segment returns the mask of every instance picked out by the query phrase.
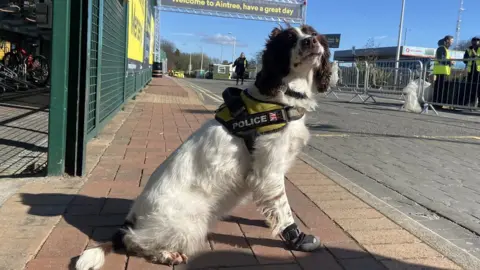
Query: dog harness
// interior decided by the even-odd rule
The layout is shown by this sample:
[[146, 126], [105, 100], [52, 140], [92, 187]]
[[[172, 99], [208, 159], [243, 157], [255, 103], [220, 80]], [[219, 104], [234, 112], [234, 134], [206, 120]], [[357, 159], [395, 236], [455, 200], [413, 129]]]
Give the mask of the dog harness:
[[248, 89], [244, 90], [233, 87], [228, 87], [222, 94], [224, 102], [215, 112], [215, 119], [225, 126], [231, 134], [243, 138], [248, 150], [252, 153], [254, 146], [254, 141], [259, 135], [269, 134], [283, 130], [288, 124], [288, 122], [300, 119], [304, 116], [306, 110], [290, 106], [286, 106], [280, 103], [261, 101], [253, 97], [248, 93]]

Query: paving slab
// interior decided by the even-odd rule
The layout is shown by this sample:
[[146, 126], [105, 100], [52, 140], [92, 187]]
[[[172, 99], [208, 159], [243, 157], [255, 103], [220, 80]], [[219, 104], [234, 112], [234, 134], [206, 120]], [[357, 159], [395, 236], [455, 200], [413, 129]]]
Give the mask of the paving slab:
[[[0, 253], [1, 258], [11, 263], [12, 269], [67, 269], [83, 249], [105, 240], [122, 224], [129, 207], [154, 169], [192, 132], [213, 117], [212, 112], [202, 105], [194, 91], [185, 87], [178, 88], [177, 83], [168, 78], [153, 79], [151, 86], [130, 103], [131, 112], [115, 117], [103, 138], [88, 144], [95, 156], [91, 162], [91, 170], [86, 178], [70, 186], [60, 185], [55, 189], [55, 182], [46, 182], [46, 186], [34, 183], [30, 187], [26, 186], [18, 193], [8, 198], [0, 210], [10, 214], [10, 218], [0, 219], [0, 227], [9, 227], [9, 222], [18, 222], [29, 228], [36, 228], [45, 235], [41, 240], [31, 241], [27, 233], [20, 241], [3, 241], [13, 232], [0, 234], [4, 253]], [[408, 232], [400, 228], [392, 221], [313, 166], [299, 159], [285, 178], [286, 190], [296, 220], [303, 231], [318, 235], [325, 246], [316, 252], [308, 253], [288, 251], [281, 237], [273, 236], [256, 207], [248, 201], [234, 209], [227, 218], [218, 222], [208, 235], [208, 242], [204, 251], [192, 257], [188, 264], [174, 267], [152, 264], [141, 258], [119, 254], [112, 254], [107, 257], [104, 269], [301, 269], [317, 269], [320, 265], [328, 269], [420, 269], [433, 263], [446, 269], [461, 269], [460, 267]], [[26, 255], [20, 258], [11, 252], [15, 246]], [[397, 242], [386, 240], [396, 238], [410, 239]], [[327, 193], [338, 193], [340, 198], [324, 195]], [[305, 193], [305, 187], [316, 186]], [[182, 103], [172, 98], [183, 98]], [[111, 156], [115, 157], [114, 162], [108, 161]], [[173, 89], [179, 89], [177, 93], [172, 94]], [[59, 183], [68, 181], [62, 178]], [[147, 95], [156, 95], [153, 99]]]

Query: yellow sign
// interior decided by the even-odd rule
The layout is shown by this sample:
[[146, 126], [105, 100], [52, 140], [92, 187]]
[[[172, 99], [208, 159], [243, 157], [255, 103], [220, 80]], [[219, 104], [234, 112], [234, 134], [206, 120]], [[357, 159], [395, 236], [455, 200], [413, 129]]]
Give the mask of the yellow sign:
[[8, 41], [1, 41], [0, 39], [0, 60], [4, 60], [3, 59], [6, 53], [10, 52], [11, 47], [11, 43]]
[[175, 8], [188, 8], [194, 10], [203, 10], [212, 12], [232, 12], [247, 15], [256, 15], [280, 18], [303, 19], [303, 8], [306, 3], [298, 3], [294, 4], [290, 3], [285, 3], [270, 1], [253, 1], [231, 0], [161, 0], [161, 6]]
[[128, 58], [142, 63], [144, 55], [144, 49], [145, 19], [145, 15], [146, 9], [145, 5], [146, 0], [130, 0], [128, 6], [129, 19], [128, 42]]
[[154, 35], [155, 37], [154, 30], [155, 29], [154, 22], [154, 16], [151, 16], [150, 21], [151, 21], [150, 26], [150, 41], [149, 60], [149, 64], [151, 65], [153, 64], [153, 60], [154, 44]]

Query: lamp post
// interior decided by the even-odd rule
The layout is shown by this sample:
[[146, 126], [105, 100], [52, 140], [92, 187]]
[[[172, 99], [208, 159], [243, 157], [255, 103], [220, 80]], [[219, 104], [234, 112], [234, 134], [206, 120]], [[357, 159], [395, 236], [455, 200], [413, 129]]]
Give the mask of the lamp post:
[[[189, 62], [188, 69], [188, 73], [190, 76], [192, 69], [192, 61], [191, 63], [192, 57], [191, 59], [192, 54], [190, 51], [189, 56]], [[188, 44], [184, 43], [182, 45], [186, 46]]]
[[406, 46], [407, 37], [407, 33], [412, 30], [409, 28], [405, 28], [405, 34], [404, 38], [403, 45]]
[[223, 62], [223, 44], [221, 44], [221, 51], [220, 64], [224, 63]]
[[204, 71], [203, 70], [203, 46], [202, 45], [198, 45], [201, 49], [201, 63], [200, 72]]
[[227, 33], [233, 37], [233, 50], [232, 59], [232, 63], [234, 62], [235, 58], [236, 41], [236, 37], [232, 34], [232, 32]]
[[401, 50], [401, 46], [403, 27], [404, 18], [405, 4], [405, 0], [402, 0], [402, 5], [401, 12], [399, 29], [398, 36], [397, 48], [395, 66], [395, 86], [397, 85], [398, 75], [399, 63]]
[[188, 74], [190, 75], [192, 70], [192, 66], [191, 59], [192, 54], [190, 51], [189, 55], [189, 59]]

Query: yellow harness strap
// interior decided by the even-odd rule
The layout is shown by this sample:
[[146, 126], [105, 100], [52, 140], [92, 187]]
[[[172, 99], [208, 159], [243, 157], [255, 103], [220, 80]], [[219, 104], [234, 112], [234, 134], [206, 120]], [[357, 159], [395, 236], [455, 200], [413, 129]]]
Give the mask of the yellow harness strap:
[[287, 126], [288, 122], [300, 119], [304, 116], [304, 111], [278, 103], [268, 102], [257, 100], [248, 93], [248, 90], [242, 90], [238, 88], [228, 87], [222, 94], [224, 102], [215, 112], [215, 119], [225, 126], [233, 135], [241, 137], [245, 140], [248, 150], [252, 151], [255, 138], [260, 135], [267, 134], [280, 131]]

